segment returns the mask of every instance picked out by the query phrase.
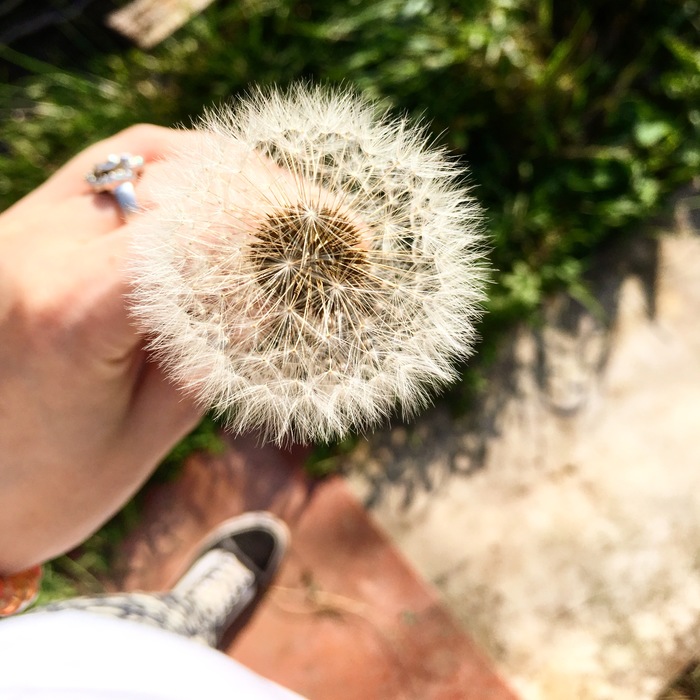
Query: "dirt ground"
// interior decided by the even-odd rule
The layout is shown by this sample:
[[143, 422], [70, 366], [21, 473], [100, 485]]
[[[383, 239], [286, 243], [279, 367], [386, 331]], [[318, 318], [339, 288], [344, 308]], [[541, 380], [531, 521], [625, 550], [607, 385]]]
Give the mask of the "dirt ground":
[[520, 328], [505, 342], [480, 403], [469, 414], [457, 419], [439, 406], [410, 426], [395, 426], [364, 441], [348, 457], [347, 468], [352, 487], [418, 570], [438, 587], [453, 612], [525, 700], [642, 700], [654, 697], [700, 648], [700, 213], [700, 185], [679, 195], [671, 219], [650, 227], [651, 236], [621, 243], [599, 262], [592, 283], [603, 313], [592, 313], [566, 298], [552, 301], [541, 329]]

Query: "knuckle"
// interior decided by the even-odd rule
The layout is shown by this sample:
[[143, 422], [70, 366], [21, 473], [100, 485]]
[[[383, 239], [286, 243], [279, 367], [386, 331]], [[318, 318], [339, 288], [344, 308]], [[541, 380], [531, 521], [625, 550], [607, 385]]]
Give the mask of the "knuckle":
[[98, 311], [97, 306], [98, 300], [81, 295], [77, 290], [65, 290], [60, 292], [35, 298], [27, 311], [27, 322], [28, 332], [35, 345], [46, 351], [53, 350], [75, 354], [80, 348], [91, 345], [92, 321]]
[[165, 127], [162, 127], [146, 123], [138, 123], [121, 130], [118, 134], [119, 137], [132, 138], [139, 140], [146, 139], [155, 135], [158, 135], [164, 131], [166, 131]]
[[28, 327], [30, 334], [39, 345], [64, 345], [67, 338], [73, 336], [78, 324], [74, 312], [72, 300], [69, 295], [61, 294], [62, 295], [41, 296], [34, 299], [27, 309], [27, 315]]

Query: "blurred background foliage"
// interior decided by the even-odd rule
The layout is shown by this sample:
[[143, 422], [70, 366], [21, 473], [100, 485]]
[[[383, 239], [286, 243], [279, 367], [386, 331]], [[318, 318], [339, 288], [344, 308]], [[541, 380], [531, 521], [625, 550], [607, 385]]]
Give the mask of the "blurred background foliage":
[[[432, 123], [435, 138], [470, 165], [475, 194], [487, 207], [494, 278], [482, 333], [487, 352], [501, 329], [518, 320], [536, 319], [543, 299], [555, 290], [565, 290], [583, 304], [594, 305], [584, 280], [594, 254], [623, 235], [643, 235], [643, 224], [660, 211], [669, 195], [700, 172], [700, 0], [451, 0], [219, 0], [151, 51], [138, 50], [103, 26], [103, 14], [124, 2], [0, 0], [0, 208], [5, 208], [44, 179], [47, 174], [87, 144], [138, 121], [186, 125], [208, 105], [227, 100], [256, 83], [285, 85], [299, 78], [351, 85], [398, 111]], [[212, 443], [213, 432], [208, 428], [192, 437], [196, 447]], [[478, 363], [465, 373], [465, 386], [478, 382]]]

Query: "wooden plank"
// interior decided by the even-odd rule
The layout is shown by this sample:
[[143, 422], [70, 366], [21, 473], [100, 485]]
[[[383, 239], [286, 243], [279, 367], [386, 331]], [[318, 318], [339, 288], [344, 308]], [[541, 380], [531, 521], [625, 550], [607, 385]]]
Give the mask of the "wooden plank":
[[181, 27], [192, 17], [205, 9], [214, 0], [132, 0], [134, 1], [108, 15], [106, 22], [109, 27], [131, 39], [140, 47], [146, 49], [153, 47], [171, 35]]

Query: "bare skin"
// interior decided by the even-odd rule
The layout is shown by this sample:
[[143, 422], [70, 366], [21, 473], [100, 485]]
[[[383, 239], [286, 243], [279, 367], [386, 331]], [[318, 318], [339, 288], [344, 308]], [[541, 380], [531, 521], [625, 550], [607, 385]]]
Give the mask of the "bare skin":
[[0, 215], [0, 575], [16, 572], [53, 557], [79, 544], [118, 510], [134, 494], [173, 445], [196, 425], [201, 411], [166, 380], [159, 368], [150, 362], [143, 349], [144, 340], [129, 319], [124, 300], [129, 288], [124, 269], [131, 231], [109, 194], [93, 195], [83, 180], [85, 173], [111, 153], [131, 152], [145, 156], [144, 186], [153, 171], [167, 166], [167, 161], [156, 162], [188, 134], [140, 124], [84, 150], [35, 191]]

